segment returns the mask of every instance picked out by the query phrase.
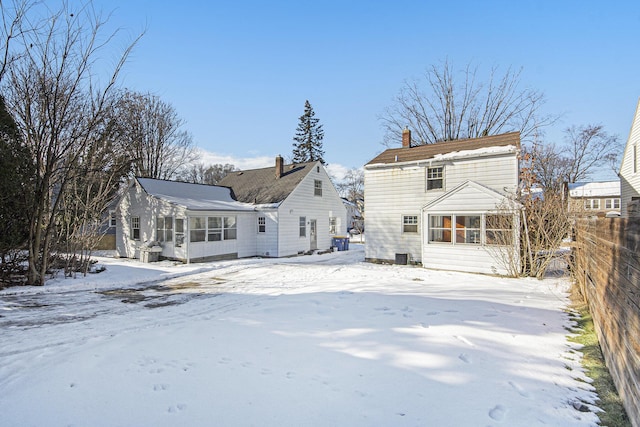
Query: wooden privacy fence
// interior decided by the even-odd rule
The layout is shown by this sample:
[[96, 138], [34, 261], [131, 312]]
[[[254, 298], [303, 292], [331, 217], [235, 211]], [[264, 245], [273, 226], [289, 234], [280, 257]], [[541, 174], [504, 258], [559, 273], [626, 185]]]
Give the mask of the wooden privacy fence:
[[573, 273], [589, 306], [605, 359], [633, 426], [640, 427], [640, 218], [602, 218], [577, 220], [575, 234], [576, 238], [573, 267]]

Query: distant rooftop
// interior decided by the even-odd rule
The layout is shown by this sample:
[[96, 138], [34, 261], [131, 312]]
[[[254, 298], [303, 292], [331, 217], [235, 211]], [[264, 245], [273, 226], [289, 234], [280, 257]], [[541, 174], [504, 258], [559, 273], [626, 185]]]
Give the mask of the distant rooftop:
[[620, 180], [615, 181], [595, 182], [581, 182], [568, 184], [569, 194], [572, 197], [620, 197], [621, 193], [620, 186]]

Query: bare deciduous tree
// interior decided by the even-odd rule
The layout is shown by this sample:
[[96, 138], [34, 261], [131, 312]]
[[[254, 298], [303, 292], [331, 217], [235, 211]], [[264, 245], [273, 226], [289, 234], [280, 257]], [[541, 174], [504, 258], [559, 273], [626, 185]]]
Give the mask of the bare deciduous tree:
[[234, 171], [238, 170], [233, 164], [217, 164], [206, 166], [202, 163], [195, 163], [183, 169], [180, 173], [178, 178], [183, 181], [187, 182], [200, 184], [215, 185], [222, 180], [225, 176]]
[[55, 242], [56, 220], [64, 195], [87, 148], [95, 141], [100, 141], [105, 122], [108, 118], [117, 77], [137, 40], [127, 45], [104, 83], [100, 83], [97, 67], [101, 54], [106, 51], [116, 34], [104, 34], [106, 21], [94, 11], [90, 2], [76, 8], [64, 2], [58, 11], [52, 12], [45, 4], [38, 4], [43, 10], [31, 10], [35, 14], [29, 19], [23, 19], [16, 32], [18, 36], [12, 46], [19, 54], [9, 55], [15, 60], [7, 66], [3, 87], [9, 111], [13, 114], [36, 169], [32, 182], [33, 204], [29, 211], [29, 261], [28, 284], [43, 285], [48, 271], [51, 248]]
[[364, 173], [362, 169], [354, 169], [356, 168], [348, 170], [342, 181], [336, 184], [336, 186], [341, 196], [354, 203], [358, 203], [358, 201], [364, 199]]
[[154, 95], [125, 91], [118, 105], [118, 113], [121, 118], [121, 133], [134, 161], [134, 172], [136, 176], [160, 179], [174, 179], [185, 165], [195, 160], [195, 154], [191, 135], [187, 131], [182, 129], [184, 122], [179, 117], [173, 106]]
[[551, 123], [552, 118], [541, 116], [539, 111], [545, 97], [538, 91], [520, 88], [520, 71], [514, 71], [510, 68], [501, 75], [496, 67], [491, 70], [486, 83], [479, 81], [477, 67], [470, 63], [458, 75], [450, 62], [446, 61], [439, 66], [434, 65], [427, 69], [422, 79], [407, 80], [393, 103], [380, 117], [385, 133], [385, 144], [390, 145], [399, 144], [402, 130], [409, 126], [414, 133], [417, 144], [428, 144], [442, 141], [481, 137], [519, 130], [523, 142], [532, 136], [543, 127]]
[[618, 163], [618, 158], [623, 148], [620, 144], [617, 136], [608, 134], [604, 129], [602, 125], [588, 125], [584, 126], [571, 126], [565, 130], [565, 143], [561, 152], [566, 153], [563, 157], [567, 159], [568, 163], [568, 169], [564, 172], [566, 181], [572, 183], [588, 178], [593, 171], [602, 167], [611, 167], [615, 170]]

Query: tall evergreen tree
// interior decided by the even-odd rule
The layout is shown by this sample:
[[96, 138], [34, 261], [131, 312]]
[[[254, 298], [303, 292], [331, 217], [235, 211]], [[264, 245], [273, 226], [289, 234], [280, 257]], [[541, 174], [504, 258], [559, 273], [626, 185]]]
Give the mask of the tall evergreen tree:
[[4, 99], [0, 96], [0, 255], [3, 262], [7, 253], [14, 250], [23, 248], [27, 241], [29, 235], [28, 208], [30, 204], [31, 194], [29, 190], [29, 182], [34, 172], [30, 154], [22, 143], [18, 129], [13, 118], [7, 110]]
[[315, 112], [307, 99], [305, 102], [304, 113], [299, 119], [299, 123], [295, 134], [293, 147], [293, 157], [292, 161], [295, 163], [301, 163], [313, 161], [319, 161], [323, 164], [325, 164], [323, 157], [324, 153], [323, 149], [323, 142], [324, 132], [320, 123], [319, 125], [319, 119], [315, 118]]

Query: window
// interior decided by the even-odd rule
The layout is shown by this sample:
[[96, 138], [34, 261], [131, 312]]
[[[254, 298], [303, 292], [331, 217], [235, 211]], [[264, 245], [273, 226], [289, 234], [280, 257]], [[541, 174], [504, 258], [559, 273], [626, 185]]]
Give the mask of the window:
[[511, 245], [513, 242], [513, 216], [502, 214], [486, 215], [485, 228], [485, 241], [487, 245]]
[[481, 244], [480, 215], [456, 215], [455, 227], [456, 239], [456, 243], [477, 244]]
[[221, 241], [223, 234], [223, 226], [222, 217], [208, 217], [207, 222], [207, 241], [211, 242], [216, 241]]
[[335, 217], [330, 217], [329, 220], [329, 233], [333, 235], [337, 234], [337, 218]]
[[590, 210], [599, 210], [600, 208], [600, 199], [585, 199], [585, 209]]
[[137, 216], [133, 217], [131, 217], [131, 232], [130, 234], [132, 239], [136, 240], [140, 240], [140, 218]]
[[451, 243], [451, 221], [452, 215], [429, 215], [429, 242], [442, 242]]
[[620, 199], [618, 198], [615, 198], [611, 199], [606, 199], [605, 202], [605, 209], [619, 209], [620, 207]]
[[314, 195], [317, 196], [322, 196], [322, 181], [320, 180], [314, 180]]
[[[513, 242], [513, 216], [504, 214], [468, 215], [459, 215], [451, 214], [449, 215], [430, 215], [428, 220], [429, 228], [428, 239], [429, 243], [440, 243], [469, 244], [478, 245], [482, 244], [491, 245], [511, 245]], [[451, 241], [454, 234], [456, 239]]]
[[259, 218], [258, 216], [258, 232], [261, 233], [265, 233], [266, 229], [266, 219], [264, 216], [260, 216]]
[[443, 171], [444, 167], [428, 167], [427, 170], [427, 190], [435, 190], [444, 188]]
[[175, 244], [177, 247], [181, 247], [183, 245], [184, 241], [184, 219], [180, 218], [176, 218], [175, 221]]
[[235, 216], [230, 217], [224, 217], [224, 240], [235, 240], [237, 237], [237, 221]]
[[171, 242], [173, 239], [173, 217], [156, 217], [156, 237], [158, 241], [163, 242]]
[[109, 210], [109, 227], [113, 228], [116, 227], [116, 214], [115, 210]]
[[414, 215], [406, 215], [404, 216], [403, 217], [403, 233], [417, 233], [418, 231], [418, 216]]
[[636, 172], [637, 174], [637, 147], [634, 143], [633, 148], [633, 163], [632, 165], [634, 175]]
[[206, 217], [192, 217], [190, 221], [190, 242], [201, 242], [205, 241], [206, 237]]
[[299, 220], [299, 236], [302, 237], [306, 237], [306, 217], [300, 217]]

